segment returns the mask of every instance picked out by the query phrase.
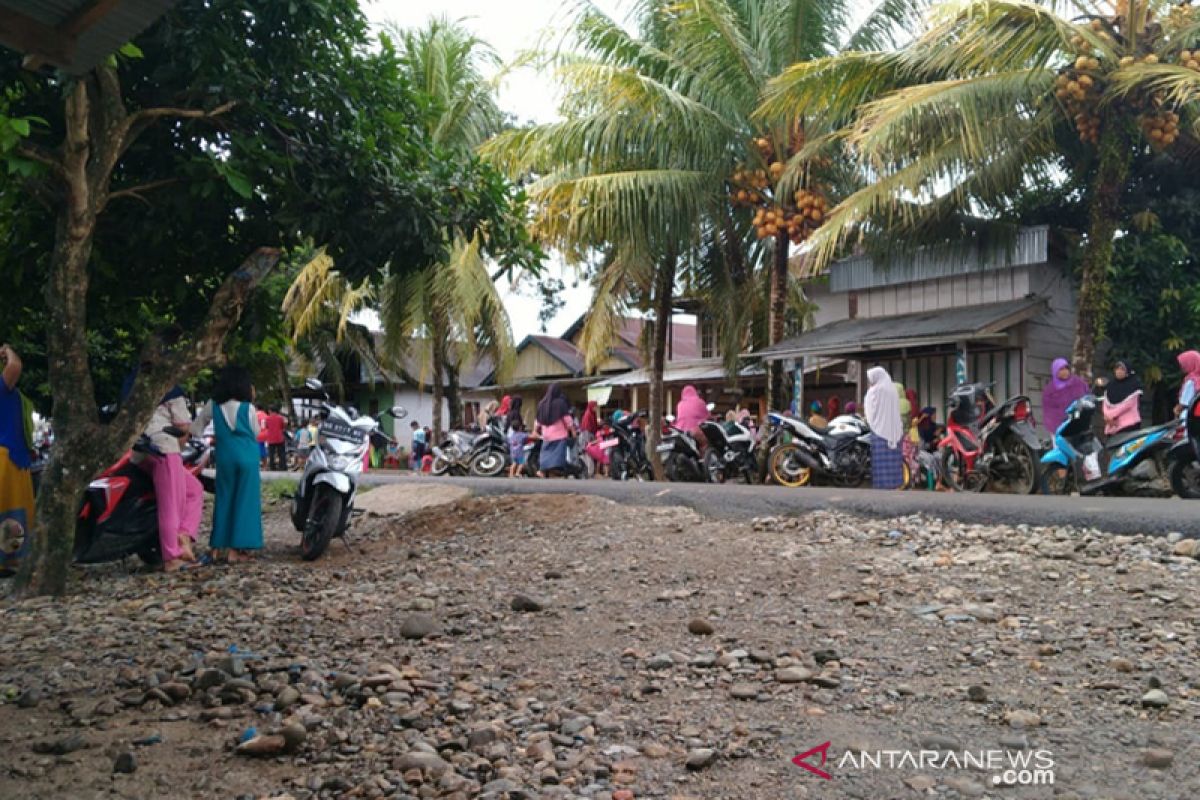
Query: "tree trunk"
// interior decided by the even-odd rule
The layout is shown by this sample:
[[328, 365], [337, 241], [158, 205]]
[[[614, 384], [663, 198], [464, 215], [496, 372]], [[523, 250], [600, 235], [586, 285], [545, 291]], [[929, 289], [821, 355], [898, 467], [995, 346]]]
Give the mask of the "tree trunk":
[[[56, 441], [42, 478], [31, 528], [31, 552], [13, 582], [17, 595], [60, 594], [65, 590], [74, 534], [76, 512], [82, 493], [94, 475], [121, 455], [144, 429], [161, 397], [180, 375], [217, 362], [225, 337], [239, 318], [250, 293], [280, 258], [278, 250], [258, 250], [217, 290], [202, 329], [193, 342], [177, 346], [169, 355], [157, 337], [147, 345], [140, 361], [148, 363], [113, 422], [100, 426], [87, 348], [87, 319], [88, 269], [97, 219], [108, 202], [113, 169], [151, 112], [127, 116], [116, 71], [104, 65], [86, 77], [68, 84], [64, 104], [64, 139], [53, 172], [61, 187], [50, 273], [46, 286], [49, 323], [46, 347]], [[204, 111], [174, 110], [162, 116], [206, 116]]]
[[291, 392], [290, 381], [286, 361], [280, 360], [277, 367], [278, 373], [277, 378], [280, 384], [280, 390], [284, 412], [289, 421], [294, 425], [296, 423], [294, 406]]
[[649, 429], [647, 437], [648, 455], [655, 474], [655, 479], [661, 481], [666, 478], [661, 458], [657, 448], [661, 441], [664, 416], [665, 391], [663, 381], [667, 348], [668, 333], [671, 324], [673, 304], [673, 294], [677, 265], [674, 253], [668, 253], [660, 265], [656, 276], [653, 302], [655, 316], [651, 357], [651, 369], [649, 391]]
[[[788, 268], [789, 240], [786, 231], [781, 231], [776, 235], [770, 277], [768, 346], [781, 342], [786, 335], [786, 319], [788, 303]], [[778, 410], [786, 406], [784, 371], [782, 362], [777, 360], [769, 363], [768, 368], [767, 399], [769, 409]]]
[[451, 430], [460, 429], [464, 427], [463, 423], [459, 368], [458, 364], [447, 364], [446, 371], [446, 395], [448, 410], [449, 426]]
[[434, 443], [440, 446], [443, 440], [443, 423], [442, 408], [444, 389], [444, 376], [445, 370], [443, 349], [439, 341], [433, 341], [431, 350], [433, 381], [433, 399], [432, 422]]
[[1128, 151], [1117, 132], [1105, 136], [1100, 143], [1101, 161], [1093, 184], [1089, 207], [1089, 226], [1081, 264], [1080, 288], [1076, 308], [1077, 317], [1072, 359], [1075, 371], [1087, 381], [1091, 380], [1097, 343], [1102, 339], [1110, 306], [1111, 283], [1109, 273], [1111, 266], [1115, 236], [1121, 215], [1121, 197], [1127, 185], [1130, 162]]

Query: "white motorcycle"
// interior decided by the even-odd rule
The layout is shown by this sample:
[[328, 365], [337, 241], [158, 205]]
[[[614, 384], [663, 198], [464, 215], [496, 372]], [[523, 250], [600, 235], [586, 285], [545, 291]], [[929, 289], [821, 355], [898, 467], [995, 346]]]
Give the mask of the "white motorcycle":
[[[335, 405], [327, 402], [321, 411], [322, 418], [316, 442], [308, 457], [297, 491], [292, 498], [291, 517], [294, 527], [302, 534], [301, 551], [304, 560], [314, 560], [322, 555], [334, 537], [344, 537], [353, 513], [359, 475], [362, 473], [371, 435], [378, 431], [379, 422], [370, 416], [359, 416], [353, 407]], [[384, 413], [398, 420], [408, 415], [403, 407], [395, 406]], [[317, 379], [310, 379], [304, 384], [310, 389], [323, 392], [323, 385]]]

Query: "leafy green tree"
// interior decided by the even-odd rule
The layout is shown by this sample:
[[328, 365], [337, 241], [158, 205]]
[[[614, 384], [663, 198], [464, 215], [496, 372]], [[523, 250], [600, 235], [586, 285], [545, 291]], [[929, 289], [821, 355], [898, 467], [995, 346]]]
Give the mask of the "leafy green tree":
[[[34, 552], [17, 579], [23, 592], [60, 592], [65, 584], [77, 501], [88, 480], [133, 442], [163, 392], [181, 377], [221, 360], [223, 343], [258, 285], [279, 260], [279, 250], [258, 250], [312, 239], [326, 245], [347, 274], [366, 275], [386, 264], [395, 275], [444, 259], [447, 225], [469, 236], [509, 202], [506, 187], [493, 172], [437, 151], [420, 125], [419, 101], [404, 80], [397, 54], [386, 42], [376, 47], [356, 1], [183, 0], [118, 56], [81, 77], [23, 71], [16, 54], [0, 53], [0, 154], [10, 176], [0, 187], [0, 254], [0, 273], [25, 292], [0, 292], [0, 319], [18, 321], [33, 353], [44, 353], [44, 379], [33, 362], [32, 386], [44, 384], [59, 439], [43, 478], [34, 525]], [[111, 388], [133, 360], [147, 362], [117, 418], [108, 426], [98, 423], [97, 376]], [[192, 334], [171, 348], [147, 334], [161, 322], [177, 323]], [[45, 286], [41, 299], [28, 290]]]
[[[1128, 196], [1134, 159], [1147, 148], [1189, 159], [1194, 135], [1179, 126], [1195, 121], [1200, 69], [1196, 48], [1200, 19], [1195, 9], [1158, 0], [1122, 0], [1118, 2], [979, 0], [938, 6], [922, 35], [901, 50], [848, 54], [796, 64], [771, 83], [759, 115], [763, 120], [780, 120], [797, 114], [814, 116], [842, 129], [828, 142], [845, 143], [878, 179], [841, 201], [814, 240], [813, 268], [821, 267], [854, 237], [882, 234], [893, 242], [911, 242], [963, 228], [963, 214], [988, 215], [1013, 206], [1028, 189], [1067, 173], [1081, 183], [1087, 220], [1079, 252], [1080, 288], [1073, 360], [1080, 373], [1091, 374], [1097, 345], [1110, 312], [1112, 259], [1116, 235], [1129, 216]], [[1081, 15], [1072, 20], [1055, 13], [1062, 9]]]

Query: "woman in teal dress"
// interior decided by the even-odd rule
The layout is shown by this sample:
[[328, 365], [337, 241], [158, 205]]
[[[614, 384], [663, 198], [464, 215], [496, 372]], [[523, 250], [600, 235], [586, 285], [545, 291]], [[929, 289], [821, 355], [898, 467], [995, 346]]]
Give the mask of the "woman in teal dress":
[[199, 413], [196, 427], [202, 430], [211, 417], [214, 426], [216, 479], [212, 534], [210, 544], [215, 559], [225, 558], [231, 563], [250, 560], [249, 552], [262, 549], [263, 535], [261, 508], [261, 488], [257, 417], [253, 404], [255, 394], [248, 371], [241, 367], [229, 365], [219, 375], [212, 402]]

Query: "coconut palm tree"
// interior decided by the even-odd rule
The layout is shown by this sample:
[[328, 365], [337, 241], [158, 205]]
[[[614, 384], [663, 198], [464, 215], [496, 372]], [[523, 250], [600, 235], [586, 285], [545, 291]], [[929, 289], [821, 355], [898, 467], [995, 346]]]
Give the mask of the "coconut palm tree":
[[[498, 292], [481, 255], [481, 246], [487, 239], [487, 230], [470, 239], [458, 237], [449, 243], [447, 261], [401, 278], [385, 278], [380, 291], [381, 319], [385, 329], [384, 347], [393, 363], [410, 354], [431, 368], [429, 373], [418, 376], [420, 381], [432, 380], [434, 400], [434, 436], [440, 439], [442, 428], [442, 397], [445, 392], [452, 427], [461, 426], [460, 370], [472, 357], [489, 356], [502, 375], [511, 367], [514, 349], [511, 326]], [[479, 145], [500, 130], [504, 119], [495, 99], [495, 87], [487, 72], [499, 68], [500, 60], [490, 46], [473, 35], [461, 23], [442, 18], [434, 18], [423, 28], [408, 30], [387, 26], [396, 41], [405, 75], [426, 97], [431, 107], [423, 122], [436, 146], [466, 159], [473, 158]]]
[[1133, 159], [1148, 149], [1187, 159], [1195, 158], [1200, 106], [1200, 13], [1186, 5], [1175, 6], [1163, 0], [1067, 1], [967, 0], [934, 8], [925, 31], [902, 50], [847, 54], [796, 64], [770, 83], [758, 117], [764, 121], [788, 119], [797, 114], [818, 117], [839, 130], [819, 144], [844, 143], [878, 179], [838, 203], [812, 241], [811, 266], [821, 268], [852, 238], [884, 233], [893, 242], [914, 241], [945, 222], [970, 216], [1000, 217], [1029, 185], [1070, 171], [1084, 178], [1089, 221], [1080, 252], [1080, 290], [1073, 359], [1077, 371], [1089, 375], [1109, 304], [1109, 283], [1114, 237], [1129, 212], [1124, 201]]
[[[798, 217], [799, 197], [820, 196], [825, 163], [795, 159], [786, 173], [775, 154], [795, 154], [809, 132], [803, 119], [769, 126], [752, 118], [768, 81], [797, 60], [832, 54], [843, 46], [880, 46], [912, 3], [887, 0], [874, 9], [861, 28], [850, 30], [850, 3], [839, 0], [641, 0], [633, 5], [632, 32], [588, 2], [578, 4], [565, 46], [547, 57], [565, 93], [562, 121], [504, 133], [482, 151], [515, 174], [537, 175], [528, 192], [537, 209], [536, 229], [544, 241], [580, 258], [597, 251], [606, 254], [595, 282], [596, 296], [582, 340], [593, 365], [610, 347], [618, 309], [635, 302], [652, 310], [655, 322], [669, 321], [676, 284], [695, 270], [719, 270], [694, 281], [745, 291], [764, 262], [770, 266], [770, 342], [782, 338], [785, 329], [788, 248], [816, 227], [818, 216]], [[666, 324], [657, 324], [651, 355], [651, 439], [659, 432]], [[773, 370], [772, 402], [782, 403], [783, 381]], [[733, 208], [730, 202], [763, 212], [752, 224], [747, 211]], [[725, 302], [718, 312], [741, 313]], [[735, 338], [736, 324], [723, 326]]]

